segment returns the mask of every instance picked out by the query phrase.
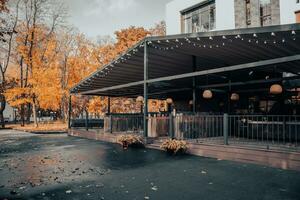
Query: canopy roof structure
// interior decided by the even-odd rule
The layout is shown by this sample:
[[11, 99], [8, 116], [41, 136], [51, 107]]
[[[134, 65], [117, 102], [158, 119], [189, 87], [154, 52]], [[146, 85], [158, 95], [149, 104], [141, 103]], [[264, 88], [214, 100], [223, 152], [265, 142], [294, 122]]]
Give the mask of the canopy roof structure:
[[[149, 98], [163, 98], [179, 92], [182, 94], [186, 91], [192, 90], [195, 85], [198, 89], [211, 88], [219, 89], [227, 88], [230, 83], [230, 87], [244, 87], [267, 84], [292, 79], [299, 76], [300, 70], [300, 24], [289, 24], [291, 25], [272, 26], [256, 28], [252, 28], [176, 35], [157, 37], [148, 37], [141, 41], [122, 55], [107, 65], [102, 67], [71, 89], [71, 94], [119, 97], [119, 96], [130, 97], [135, 97], [143, 94], [146, 84]], [[287, 74], [283, 78], [282, 74]]]

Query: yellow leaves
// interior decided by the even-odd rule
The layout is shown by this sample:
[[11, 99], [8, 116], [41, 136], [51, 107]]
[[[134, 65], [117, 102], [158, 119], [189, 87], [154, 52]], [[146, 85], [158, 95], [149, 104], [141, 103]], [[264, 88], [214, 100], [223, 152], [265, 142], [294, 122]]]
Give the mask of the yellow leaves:
[[95, 57], [98, 61], [99, 62], [99, 66], [102, 66], [107, 64], [116, 57], [117, 53], [118, 52], [114, 51], [114, 46], [112, 45], [107, 45], [105, 46], [100, 46], [100, 47], [95, 49], [93, 53]]
[[[100, 67], [110, 62], [118, 55], [122, 53], [137, 43], [145, 37], [153, 33], [141, 27], [131, 27], [116, 32], [116, 43], [109, 42], [98, 46], [89, 40], [82, 34], [78, 34], [67, 32], [48, 34], [50, 33], [46, 25], [38, 24], [34, 27], [28, 27], [26, 22], [20, 22], [18, 27], [16, 40], [18, 57], [22, 57], [24, 62], [22, 70], [23, 72], [23, 83], [26, 82], [25, 88], [16, 87], [7, 91], [6, 95], [11, 105], [20, 105], [26, 103], [35, 103], [39, 108], [57, 110], [66, 107], [70, 88]], [[79, 113], [86, 109], [91, 113], [102, 114], [107, 111], [107, 98], [94, 98], [90, 99], [81, 97], [74, 97], [73, 101], [73, 111]], [[131, 110], [140, 110], [139, 106], [134, 104], [128, 107], [123, 106], [124, 98], [117, 98], [112, 101], [111, 112], [127, 112]], [[20, 78], [16, 78], [17, 85], [20, 85]], [[13, 77], [19, 77], [20, 71], [18, 71]], [[160, 25], [156, 25], [161, 29], [158, 32], [162, 30]]]
[[0, 12], [4, 11], [8, 11], [7, 6], [6, 5], [8, 0], [0, 0]]
[[142, 136], [133, 134], [125, 134], [123, 135], [119, 135], [117, 138], [117, 142], [122, 145], [125, 143], [130, 146], [131, 145], [140, 145], [144, 146], [144, 140]]
[[15, 87], [17, 88], [13, 88], [6, 91], [5, 96], [8, 102], [11, 106], [16, 107], [22, 104], [28, 103], [32, 103], [32, 96], [33, 94], [31, 88], [25, 88]]
[[[23, 69], [23, 84], [24, 88], [18, 87], [8, 90], [6, 94], [8, 100], [11, 105], [16, 106], [26, 103], [33, 103], [33, 102], [41, 108], [57, 110], [60, 105], [62, 94], [60, 86], [60, 75], [59, 70], [61, 55], [59, 50], [58, 41], [54, 34], [49, 34], [44, 26], [36, 26], [33, 30], [32, 26], [28, 29], [23, 23], [19, 28], [22, 32], [18, 32], [17, 41], [17, 50], [20, 56], [22, 56], [24, 61]], [[33, 32], [35, 37], [31, 36]], [[28, 84], [25, 85], [25, 80]]]
[[175, 154], [178, 152], [185, 153], [187, 151], [188, 147], [187, 143], [185, 142], [187, 141], [172, 139], [168, 139], [166, 140], [161, 144], [160, 148], [166, 151], [171, 152]]
[[32, 78], [30, 79], [30, 83], [39, 103], [40, 108], [47, 109], [58, 110], [60, 106], [63, 93], [60, 86], [59, 72], [58, 67], [57, 65], [49, 65], [49, 67], [44, 69], [45, 68], [38, 68], [34, 69]]
[[100, 111], [103, 111], [101, 110], [103, 107], [103, 103], [99, 97], [98, 98], [94, 98], [90, 100], [89, 99], [88, 108], [88, 112], [91, 113], [99, 114], [103, 114], [104, 113]]
[[117, 31], [115, 33], [118, 42], [115, 45], [115, 47], [117, 54], [121, 54], [122, 53], [140, 41], [147, 36], [150, 35], [150, 32], [145, 29], [141, 27], [137, 27], [131, 26], [131, 27]]

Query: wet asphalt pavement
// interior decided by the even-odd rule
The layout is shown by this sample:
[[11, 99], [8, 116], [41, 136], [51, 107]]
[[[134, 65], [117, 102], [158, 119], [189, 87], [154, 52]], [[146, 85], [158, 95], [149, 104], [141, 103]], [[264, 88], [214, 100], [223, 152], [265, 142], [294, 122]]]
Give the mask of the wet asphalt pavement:
[[138, 200], [151, 199], [177, 200], [194, 199], [244, 199], [268, 199], [273, 200], [280, 199], [300, 199], [300, 172], [283, 170], [260, 166], [193, 156], [185, 156], [171, 157], [160, 151], [145, 149], [130, 149], [124, 152], [120, 146], [91, 140], [69, 137], [65, 135], [37, 135], [8, 130], [1, 130], [0, 135], [0, 199], [106, 199], [110, 200], [114, 199], [121, 200], [134, 199]]

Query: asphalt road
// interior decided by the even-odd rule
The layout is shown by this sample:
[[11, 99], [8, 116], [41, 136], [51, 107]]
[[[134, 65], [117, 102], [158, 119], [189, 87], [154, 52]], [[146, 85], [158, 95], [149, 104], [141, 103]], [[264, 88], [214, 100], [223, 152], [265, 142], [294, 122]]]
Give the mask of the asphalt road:
[[160, 151], [145, 149], [130, 149], [124, 152], [120, 146], [96, 141], [70, 137], [63, 135], [36, 135], [3, 129], [0, 133], [0, 199], [96, 199], [121, 200], [132, 199], [141, 200], [145, 199], [168, 200], [202, 199], [206, 200], [215, 199], [219, 200], [223, 199], [262, 200], [300, 199], [300, 172], [283, 170], [261, 166], [192, 156], [169, 156]]

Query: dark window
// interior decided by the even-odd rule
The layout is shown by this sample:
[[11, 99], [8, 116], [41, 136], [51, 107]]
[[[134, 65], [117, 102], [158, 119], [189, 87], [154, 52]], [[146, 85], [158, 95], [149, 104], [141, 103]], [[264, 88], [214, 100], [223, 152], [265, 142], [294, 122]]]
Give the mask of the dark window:
[[271, 0], [260, 0], [260, 12], [261, 22], [261, 26], [265, 26], [272, 25], [271, 8]]
[[251, 7], [250, 0], [246, 0], [246, 23], [247, 25], [251, 25]]
[[193, 9], [189, 11], [185, 11], [182, 15], [182, 32], [185, 33], [204, 32], [209, 31], [215, 29], [215, 4], [216, 3], [212, 2]]

